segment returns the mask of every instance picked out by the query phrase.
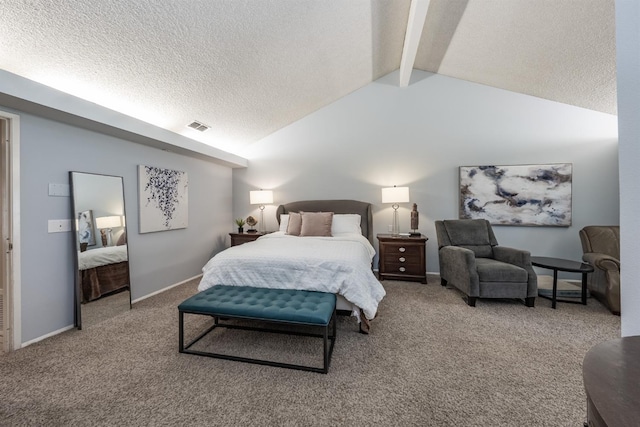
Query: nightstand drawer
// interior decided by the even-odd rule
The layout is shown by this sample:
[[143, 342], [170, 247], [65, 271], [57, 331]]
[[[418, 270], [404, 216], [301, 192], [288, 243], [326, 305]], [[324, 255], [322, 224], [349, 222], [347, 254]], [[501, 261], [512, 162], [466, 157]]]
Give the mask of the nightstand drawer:
[[235, 246], [254, 241], [266, 233], [262, 233], [257, 232], [255, 233], [229, 233], [231, 240], [231, 246]]
[[422, 254], [424, 249], [424, 245], [404, 244], [385, 244], [385, 258], [396, 259], [402, 257], [419, 260]]
[[413, 275], [419, 275], [421, 276], [425, 274], [425, 272], [421, 263], [411, 263], [389, 262], [385, 263], [384, 273], [390, 274]]

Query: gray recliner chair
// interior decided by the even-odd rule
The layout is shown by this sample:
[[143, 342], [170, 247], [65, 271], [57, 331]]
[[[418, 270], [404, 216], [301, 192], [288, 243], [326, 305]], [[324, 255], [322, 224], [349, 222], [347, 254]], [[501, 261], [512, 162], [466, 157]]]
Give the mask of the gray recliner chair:
[[435, 222], [438, 243], [441, 284], [445, 287], [449, 283], [466, 294], [468, 306], [475, 306], [476, 298], [512, 298], [523, 299], [527, 307], [534, 307], [537, 290], [537, 277], [531, 263], [530, 252], [522, 250], [499, 246], [489, 222], [483, 219], [445, 220]]
[[594, 272], [588, 276], [587, 287], [596, 298], [608, 307], [613, 314], [620, 315], [621, 306], [620, 299], [620, 231], [619, 226], [586, 226], [580, 230], [579, 234], [583, 250], [583, 260], [594, 267]]

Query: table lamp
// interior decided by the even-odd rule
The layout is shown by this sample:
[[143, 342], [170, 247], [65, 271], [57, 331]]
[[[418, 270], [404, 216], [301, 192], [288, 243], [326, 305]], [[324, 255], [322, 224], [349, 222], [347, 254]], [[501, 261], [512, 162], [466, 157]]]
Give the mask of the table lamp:
[[392, 231], [392, 235], [399, 235], [399, 224], [397, 211], [399, 207], [399, 203], [405, 203], [409, 202], [409, 187], [395, 187], [382, 188], [382, 203], [392, 203], [392, 207], [394, 210], [393, 214]]
[[96, 225], [101, 233], [103, 246], [112, 246], [112, 228], [118, 227], [122, 226], [122, 216], [106, 216], [104, 217], [96, 217]]
[[258, 190], [256, 191], [250, 191], [250, 204], [256, 205], [255, 204], [259, 205], [260, 213], [259, 232], [263, 233], [265, 232], [264, 217], [264, 213], [265, 205], [273, 203], [273, 192], [269, 190]]

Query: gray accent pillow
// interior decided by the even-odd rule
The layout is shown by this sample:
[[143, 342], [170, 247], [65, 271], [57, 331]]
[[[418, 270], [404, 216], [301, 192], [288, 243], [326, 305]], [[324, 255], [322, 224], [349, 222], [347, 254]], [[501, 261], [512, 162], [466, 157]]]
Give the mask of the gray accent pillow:
[[289, 219], [287, 227], [286, 234], [291, 235], [299, 236], [301, 231], [302, 223], [301, 213], [297, 213], [289, 212]]
[[305, 212], [300, 212], [302, 221], [300, 236], [315, 236], [332, 237], [331, 229], [332, 227], [333, 212], [317, 212], [313, 213]]

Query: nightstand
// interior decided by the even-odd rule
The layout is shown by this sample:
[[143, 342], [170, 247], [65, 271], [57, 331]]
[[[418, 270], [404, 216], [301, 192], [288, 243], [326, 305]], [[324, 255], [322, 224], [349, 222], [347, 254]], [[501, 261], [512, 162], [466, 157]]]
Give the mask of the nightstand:
[[254, 241], [261, 236], [265, 235], [265, 233], [255, 232], [257, 233], [229, 233], [231, 240], [231, 246], [236, 246], [245, 243], [249, 242]]
[[379, 242], [379, 278], [381, 281], [385, 279], [390, 279], [412, 281], [419, 281], [423, 283], [427, 283], [426, 269], [426, 243], [428, 239], [424, 234], [417, 237], [403, 236], [388, 234], [378, 234], [377, 238]]

